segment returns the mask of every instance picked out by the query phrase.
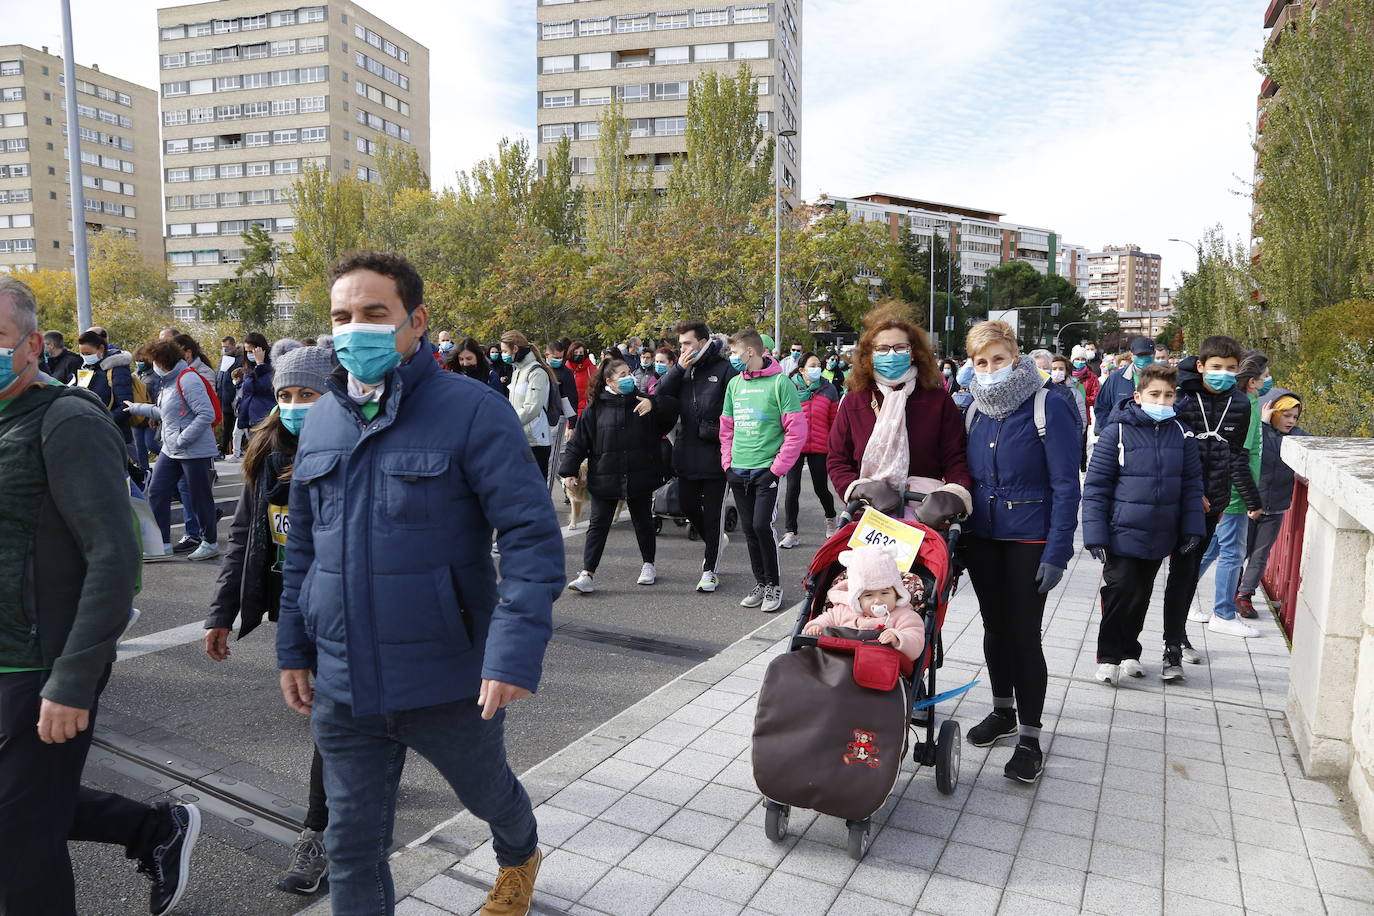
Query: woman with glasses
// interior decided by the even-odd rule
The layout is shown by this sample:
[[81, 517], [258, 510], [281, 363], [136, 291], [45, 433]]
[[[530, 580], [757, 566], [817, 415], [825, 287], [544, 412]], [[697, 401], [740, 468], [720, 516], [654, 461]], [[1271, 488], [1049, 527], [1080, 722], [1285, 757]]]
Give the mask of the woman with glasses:
[[914, 488], [929, 491], [948, 483], [948, 495], [931, 502], [932, 509], [953, 507], [953, 500], [966, 506], [970, 482], [962, 417], [946, 391], [927, 335], [911, 318], [904, 303], [893, 301], [879, 305], [864, 319], [864, 332], [853, 354], [851, 371], [846, 383], [849, 395], [841, 400], [831, 432], [827, 466], [832, 483], [846, 503], [861, 498], [882, 513], [899, 517], [905, 512], [903, 492]]

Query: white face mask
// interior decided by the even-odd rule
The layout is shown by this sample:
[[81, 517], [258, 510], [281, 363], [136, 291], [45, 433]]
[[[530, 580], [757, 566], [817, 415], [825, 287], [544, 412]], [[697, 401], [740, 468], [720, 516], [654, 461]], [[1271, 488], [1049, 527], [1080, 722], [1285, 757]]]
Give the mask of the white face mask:
[[1064, 382], [1066, 377], [1066, 372], [1061, 369], [1056, 369], [1051, 372], [1051, 379], [1054, 383], [1059, 384]]

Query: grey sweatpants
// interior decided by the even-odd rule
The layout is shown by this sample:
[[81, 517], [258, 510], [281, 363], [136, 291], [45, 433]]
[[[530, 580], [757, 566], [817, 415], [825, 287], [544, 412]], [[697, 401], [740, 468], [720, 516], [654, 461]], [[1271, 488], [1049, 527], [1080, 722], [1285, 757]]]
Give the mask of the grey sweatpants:
[[1285, 513], [1263, 514], [1258, 520], [1250, 519], [1247, 541], [1247, 555], [1237, 591], [1239, 595], [1252, 596], [1256, 591], [1266, 566], [1270, 552], [1279, 534]]

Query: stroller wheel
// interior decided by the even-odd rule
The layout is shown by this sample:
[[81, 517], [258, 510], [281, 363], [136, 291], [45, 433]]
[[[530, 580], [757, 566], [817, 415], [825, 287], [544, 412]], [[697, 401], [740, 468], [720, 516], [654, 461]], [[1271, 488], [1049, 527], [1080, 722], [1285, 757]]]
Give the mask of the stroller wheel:
[[866, 819], [862, 821], [847, 821], [848, 831], [848, 852], [850, 857], [856, 861], [862, 861], [870, 843], [870, 821]]
[[774, 842], [781, 842], [787, 837], [789, 814], [789, 810], [786, 806], [770, 801], [765, 801], [765, 835]]
[[961, 728], [956, 720], [947, 720], [941, 725], [937, 742], [935, 763], [937, 788], [943, 795], [952, 795], [958, 785], [960, 769]]

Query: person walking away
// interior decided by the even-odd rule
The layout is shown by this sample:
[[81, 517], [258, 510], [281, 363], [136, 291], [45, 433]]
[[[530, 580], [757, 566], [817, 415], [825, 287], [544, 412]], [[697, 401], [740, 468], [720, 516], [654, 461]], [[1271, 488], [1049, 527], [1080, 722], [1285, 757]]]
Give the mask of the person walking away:
[[1253, 606], [1253, 598], [1267, 565], [1269, 553], [1277, 539], [1285, 514], [1291, 505], [1295, 474], [1281, 457], [1282, 440], [1289, 435], [1305, 436], [1309, 434], [1298, 426], [1302, 411], [1302, 403], [1297, 395], [1285, 389], [1272, 389], [1264, 403], [1263, 444], [1259, 484], [1262, 506], [1262, 516], [1250, 519], [1245, 563], [1239, 584], [1236, 600], [1239, 616], [1254, 620], [1258, 615]]
[[1156, 577], [1163, 560], [1176, 550], [1188, 555], [1198, 550], [1205, 530], [1201, 467], [1197, 441], [1175, 417], [1177, 370], [1156, 363], [1140, 371], [1140, 386], [1132, 402], [1118, 411], [1115, 419], [1104, 428], [1083, 486], [1083, 543], [1093, 557], [1104, 564], [1097, 652], [1097, 679], [1114, 687], [1122, 676], [1143, 677], [1140, 639]]
[[1072, 375], [1083, 387], [1085, 398], [1089, 412], [1089, 422], [1092, 423], [1094, 416], [1093, 410], [1097, 400], [1101, 384], [1096, 373], [1088, 363], [1087, 350], [1083, 345], [1075, 345], [1071, 352]]
[[583, 461], [588, 462], [587, 487], [591, 497], [591, 514], [584, 546], [583, 568], [568, 590], [591, 595], [608, 535], [622, 499], [629, 510], [643, 564], [636, 584], [648, 586], [656, 583], [656, 526], [652, 505], [654, 492], [671, 477], [671, 469], [663, 464], [662, 439], [678, 421], [677, 401], [663, 395], [646, 396], [639, 393], [629, 366], [623, 361], [609, 361], [601, 367], [600, 393], [584, 413], [563, 456], [559, 474], [568, 486], [575, 485]]
[[505, 397], [506, 391], [501, 381], [498, 371], [492, 366], [479, 342], [470, 337], [460, 342], [447, 367], [451, 371], [461, 374], [487, 385]]
[[533, 349], [522, 332], [511, 330], [501, 336], [502, 360], [513, 371], [509, 384], [509, 400], [526, 432], [526, 437], [543, 477], [548, 480], [551, 450], [551, 430], [547, 414], [551, 390], [556, 390], [557, 380], [541, 355]]
[[147, 498], [164, 540], [164, 555], [172, 556], [170, 509], [171, 498], [180, 480], [186, 479], [191, 501], [182, 508], [188, 515], [194, 512], [204, 540], [187, 557], [197, 562], [218, 556], [217, 521], [210, 474], [217, 448], [213, 433], [215, 414], [209, 383], [183, 360], [181, 350], [173, 340], [159, 340], [146, 345], [154, 370], [163, 379], [157, 405], [127, 403], [128, 409], [137, 415], [157, 420], [162, 431], [162, 455], [153, 467]]
[[1043, 771], [1043, 752], [1039, 743], [1048, 674], [1041, 642], [1043, 613], [1047, 594], [1059, 584], [1073, 554], [1080, 496], [1076, 450], [1077, 422], [1069, 403], [1048, 391], [1034, 361], [1019, 354], [1014, 329], [1002, 321], [988, 321], [973, 326], [966, 338], [966, 350], [974, 361], [975, 377], [969, 387], [974, 400], [966, 416], [969, 467], [973, 480], [972, 514], [960, 547], [977, 597], [984, 630], [984, 651], [993, 697], [993, 711], [967, 733], [969, 742], [980, 748], [1019, 734], [1018, 743], [1003, 772], [1009, 778], [1033, 784]]
[[[227, 418], [237, 418], [235, 401], [237, 387], [232, 376], [233, 368], [242, 366], [246, 361], [246, 357], [232, 336], [222, 337], [219, 365], [215, 375], [215, 391], [220, 403], [223, 415]], [[221, 424], [218, 437], [219, 453], [222, 458], [241, 458], [233, 449], [235, 424], [234, 420], [227, 420]]]
[[807, 423], [796, 389], [772, 357], [764, 355], [765, 345], [759, 332], [750, 330], [736, 333], [729, 339], [730, 363], [739, 375], [728, 382], [720, 418], [721, 463], [733, 494], [749, 552], [756, 587], [739, 602], [742, 608], [760, 608], [767, 614], [781, 610], [784, 595], [779, 572], [779, 556], [773, 528], [779, 485], [799, 458], [807, 437]]
[[79, 785], [97, 720], [99, 698], [110, 676], [118, 641], [128, 624], [136, 587], [140, 551], [127, 510], [92, 511], [128, 505], [125, 440], [106, 406], [87, 391], [62, 385], [39, 370], [42, 340], [37, 330], [37, 306], [30, 288], [14, 278], [0, 276], [0, 461], [6, 485], [0, 491], [0, 750], [0, 835], [6, 839], [0, 861], [0, 913], [72, 916], [77, 913], [68, 839], [121, 845], [152, 883], [148, 909], [156, 916], [172, 911], [188, 887], [190, 858], [199, 834], [200, 812], [194, 805], [152, 806]]
[[1087, 442], [1089, 419], [1089, 414], [1085, 389], [1076, 379], [1071, 372], [1069, 358], [1061, 354], [1057, 354], [1052, 358], [1050, 370], [1050, 380], [1052, 384], [1072, 394], [1076, 410], [1080, 420], [1080, 470], [1087, 471]]
[[43, 356], [40, 370], [62, 384], [69, 384], [75, 377], [76, 373], [84, 364], [81, 356], [65, 348], [65, 339], [59, 331], [48, 331], [43, 336]]
[[[1203, 339], [1198, 355], [1179, 362], [1179, 397], [1176, 403], [1177, 416], [1197, 438], [1203, 478], [1205, 523], [1204, 543], [1209, 543], [1231, 498], [1231, 489], [1234, 485], [1248, 509], [1262, 508], [1258, 490], [1250, 470], [1246, 442], [1252, 412], [1248, 398], [1234, 385], [1242, 354], [1241, 346], [1231, 337], [1216, 335]], [[1167, 680], [1183, 677], [1180, 661], [1197, 664], [1202, 660], [1187, 638], [1186, 626], [1198, 585], [1202, 559], [1201, 550], [1184, 554], [1177, 550], [1171, 557], [1164, 596], [1164, 669]], [[1215, 624], [1220, 635], [1242, 627], [1252, 629], [1241, 620]]]
[[1150, 339], [1142, 336], [1133, 338], [1130, 342], [1130, 362], [1123, 368], [1112, 373], [1101, 385], [1097, 399], [1101, 409], [1096, 413], [1095, 432], [1099, 435], [1110, 418], [1110, 414], [1123, 402], [1131, 400], [1136, 389], [1137, 377], [1140, 370], [1154, 362], [1154, 344]]
[[[215, 394], [218, 401], [216, 374], [196, 340], [188, 334], [178, 332], [167, 338], [173, 341], [181, 351], [182, 357], [206, 382], [209, 391]], [[203, 535], [196, 515], [184, 509], [191, 504], [190, 490], [187, 479], [183, 477], [178, 483], [178, 498], [183, 507], [185, 520], [183, 537], [173, 547], [174, 554], [189, 554], [199, 547], [203, 540]], [[225, 424], [222, 401], [216, 413], [221, 419], [212, 431], [217, 445], [223, 426], [232, 425], [232, 420]], [[212, 488], [216, 477], [212, 463], [210, 473]], [[150, 398], [148, 403], [156, 403], [156, 399]]]
[[[277, 622], [282, 588], [282, 570], [289, 524], [289, 500], [292, 464], [295, 458], [300, 430], [311, 409], [327, 389], [327, 377], [334, 367], [330, 351], [317, 347], [300, 347], [285, 353], [274, 362], [273, 382], [278, 401], [277, 409], [264, 420], [249, 443], [242, 465], [243, 487], [229, 530], [228, 542], [206, 624], [205, 651], [216, 662], [230, 658], [228, 638], [236, 620], [240, 623], [237, 639], [243, 639], [266, 619]], [[328, 818], [320, 752], [315, 747], [311, 758], [308, 804], [303, 829], [292, 848], [288, 865], [277, 880], [279, 890], [308, 896], [319, 889], [329, 870], [322, 837]]]
[[808, 352], [797, 357], [796, 367], [789, 375], [789, 379], [797, 389], [807, 427], [807, 438], [800, 458], [788, 473], [784, 512], [784, 536], [778, 547], [789, 550], [798, 546], [800, 494], [803, 472], [809, 466], [812, 484], [825, 516], [825, 540], [837, 532], [835, 501], [830, 491], [827, 475], [827, 462], [830, 434], [839, 404], [839, 394], [833, 385], [822, 377], [822, 361], [816, 353]]
[[[853, 370], [847, 381], [849, 395], [841, 400], [830, 436], [827, 464], [831, 482], [845, 504], [860, 498], [879, 511], [895, 517], [922, 515], [932, 523], [953, 513], [954, 503], [967, 513], [971, 480], [965, 445], [965, 432], [958, 408], [944, 390], [929, 339], [901, 302], [888, 302], [873, 309], [864, 319], [863, 332], [853, 358]], [[920, 512], [908, 509], [903, 493], [918, 488], [927, 491], [943, 489], [948, 493], [922, 504]]]
[[[1189, 619], [1198, 622], [1218, 621], [1217, 630], [1228, 635], [1257, 636], [1259, 631], [1237, 619], [1239, 609], [1235, 600], [1245, 560], [1250, 524], [1263, 517], [1263, 508], [1249, 509], [1235, 486], [1200, 565], [1199, 578], [1205, 574], [1213, 561], [1218, 562], [1212, 612], [1196, 607], [1190, 609]], [[1256, 351], [1247, 351], [1242, 356], [1236, 379], [1236, 388], [1245, 393], [1251, 408], [1245, 447], [1248, 457], [1248, 473], [1258, 489], [1262, 463], [1263, 425], [1259, 402], [1260, 390], [1267, 392], [1274, 385], [1269, 375], [1267, 356]]]
[[237, 426], [251, 436], [251, 430], [258, 426], [277, 405], [272, 383], [272, 370], [271, 360], [277, 347], [270, 347], [266, 337], [258, 332], [252, 332], [245, 337], [246, 367], [239, 393]]
[[691, 525], [701, 536], [704, 547], [702, 571], [695, 590], [712, 594], [719, 585], [720, 552], [724, 535], [722, 524], [727, 475], [721, 466], [721, 417], [727, 386], [737, 373], [722, 349], [721, 341], [713, 339], [705, 321], [688, 318], [675, 327], [680, 350], [676, 363], [661, 378], [655, 392], [678, 401], [680, 421], [673, 448], [673, 469], [678, 481], [680, 504]]
[[[552, 625], [552, 604], [564, 586], [563, 538], [522, 427], [502, 397], [480, 382], [438, 369], [426, 334], [429, 313], [420, 276], [404, 256], [361, 251], [331, 268], [331, 316], [339, 366], [302, 427], [292, 471], [287, 544], [277, 634], [277, 657], [284, 700], [294, 711], [310, 715], [330, 804], [324, 843], [330, 864], [331, 911], [339, 916], [391, 916], [396, 899], [387, 857], [392, 844], [396, 798], [408, 748], [430, 760], [469, 812], [491, 825], [499, 873], [482, 912], [486, 916], [511, 916], [528, 912], [541, 859], [531, 802], [506, 760], [503, 709], [536, 690]], [[499, 583], [488, 547], [494, 529], [502, 551]]]

